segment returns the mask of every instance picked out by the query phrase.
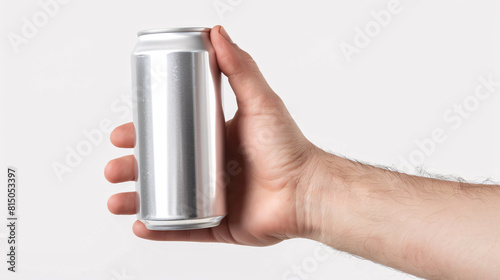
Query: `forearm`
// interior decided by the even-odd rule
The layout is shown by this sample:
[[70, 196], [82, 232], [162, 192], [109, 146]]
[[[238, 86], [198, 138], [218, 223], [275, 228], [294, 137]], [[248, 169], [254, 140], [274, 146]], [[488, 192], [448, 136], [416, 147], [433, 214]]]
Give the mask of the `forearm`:
[[492, 279], [500, 275], [500, 186], [466, 184], [407, 175], [355, 162], [322, 152], [318, 152], [305, 171], [306, 177], [297, 188], [298, 197], [297, 210], [297, 217], [302, 235], [329, 245], [333, 247], [418, 276], [437, 279], [446, 278]]

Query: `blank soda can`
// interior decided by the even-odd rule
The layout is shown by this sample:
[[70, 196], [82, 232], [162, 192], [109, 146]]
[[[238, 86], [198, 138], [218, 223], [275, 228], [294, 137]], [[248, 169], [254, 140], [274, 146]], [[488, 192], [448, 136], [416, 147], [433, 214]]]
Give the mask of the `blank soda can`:
[[226, 213], [225, 199], [224, 154], [224, 136], [225, 125], [221, 97], [221, 75], [210, 39], [210, 28], [172, 28], [148, 30], [138, 32], [138, 41], [132, 53], [133, 115], [136, 138], [134, 153], [136, 161], [135, 174], [137, 197], [137, 217], [149, 230], [176, 230], [206, 228], [219, 225]]

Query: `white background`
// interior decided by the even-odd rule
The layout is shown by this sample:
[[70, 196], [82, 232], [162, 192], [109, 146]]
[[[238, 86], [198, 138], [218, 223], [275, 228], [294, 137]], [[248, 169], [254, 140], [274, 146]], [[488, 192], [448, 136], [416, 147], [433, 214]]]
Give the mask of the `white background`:
[[[348, 61], [341, 49], [342, 42], [355, 46], [356, 28], [363, 29], [375, 19], [371, 13], [386, 9], [389, 1], [263, 1], [220, 0], [214, 1], [74, 1], [61, 5], [43, 22], [43, 3], [48, 1], [2, 1], [0, 8], [0, 153], [1, 166], [0, 212], [0, 279], [19, 279], [306, 279], [289, 273], [293, 265], [301, 267], [308, 279], [412, 279], [404, 274], [334, 250], [327, 259], [317, 259], [318, 243], [307, 240], [290, 240], [271, 247], [257, 248], [230, 245], [147, 241], [135, 237], [131, 230], [134, 216], [113, 216], [107, 211], [106, 200], [114, 192], [134, 190], [133, 183], [111, 185], [104, 179], [103, 170], [107, 160], [133, 152], [114, 148], [109, 142], [109, 132], [95, 142], [86, 156], [59, 180], [52, 167], [55, 161], [65, 165], [68, 151], [87, 141], [82, 131], [99, 130], [99, 122], [109, 120], [113, 126], [131, 121], [130, 100], [130, 53], [135, 43], [137, 30], [163, 27], [224, 25], [235, 42], [252, 54], [275, 91], [283, 98], [293, 116], [308, 138], [324, 149], [366, 162], [396, 167], [413, 156], [414, 168], [405, 167], [405, 171], [417, 174], [420, 168], [435, 173], [462, 177], [468, 181], [500, 180], [500, 86], [489, 97], [474, 104], [474, 89], [480, 85], [479, 76], [500, 81], [500, 6], [497, 1], [400, 1], [401, 11]], [[6, 166], [18, 168], [19, 183], [18, 274], [8, 273], [4, 259], [6, 247]], [[459, 124], [444, 120], [443, 114], [465, 100], [474, 108]], [[444, 130], [446, 141], [435, 144], [425, 157], [415, 142], [429, 137], [436, 127]], [[33, 15], [42, 21], [29, 39], [17, 46], [8, 39], [14, 35], [23, 36], [24, 17], [33, 24]], [[226, 118], [233, 116], [236, 108], [232, 91], [224, 81]]]

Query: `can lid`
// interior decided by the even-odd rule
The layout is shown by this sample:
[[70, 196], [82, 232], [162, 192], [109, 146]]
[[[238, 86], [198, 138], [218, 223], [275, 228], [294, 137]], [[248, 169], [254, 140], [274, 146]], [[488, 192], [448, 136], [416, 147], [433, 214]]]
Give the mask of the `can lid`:
[[188, 32], [210, 32], [211, 28], [201, 27], [179, 27], [177, 28], [173, 28], [155, 29], [151, 29], [139, 31], [137, 34], [139, 36], [151, 34], [164, 33]]

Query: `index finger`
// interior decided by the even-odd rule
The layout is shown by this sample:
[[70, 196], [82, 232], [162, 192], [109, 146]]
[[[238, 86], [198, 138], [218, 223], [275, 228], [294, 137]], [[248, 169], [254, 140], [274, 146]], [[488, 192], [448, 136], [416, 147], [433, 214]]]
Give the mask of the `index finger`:
[[133, 148], [135, 145], [135, 132], [134, 123], [130, 122], [117, 127], [113, 130], [110, 136], [110, 139], [113, 145], [114, 145], [121, 148]]

